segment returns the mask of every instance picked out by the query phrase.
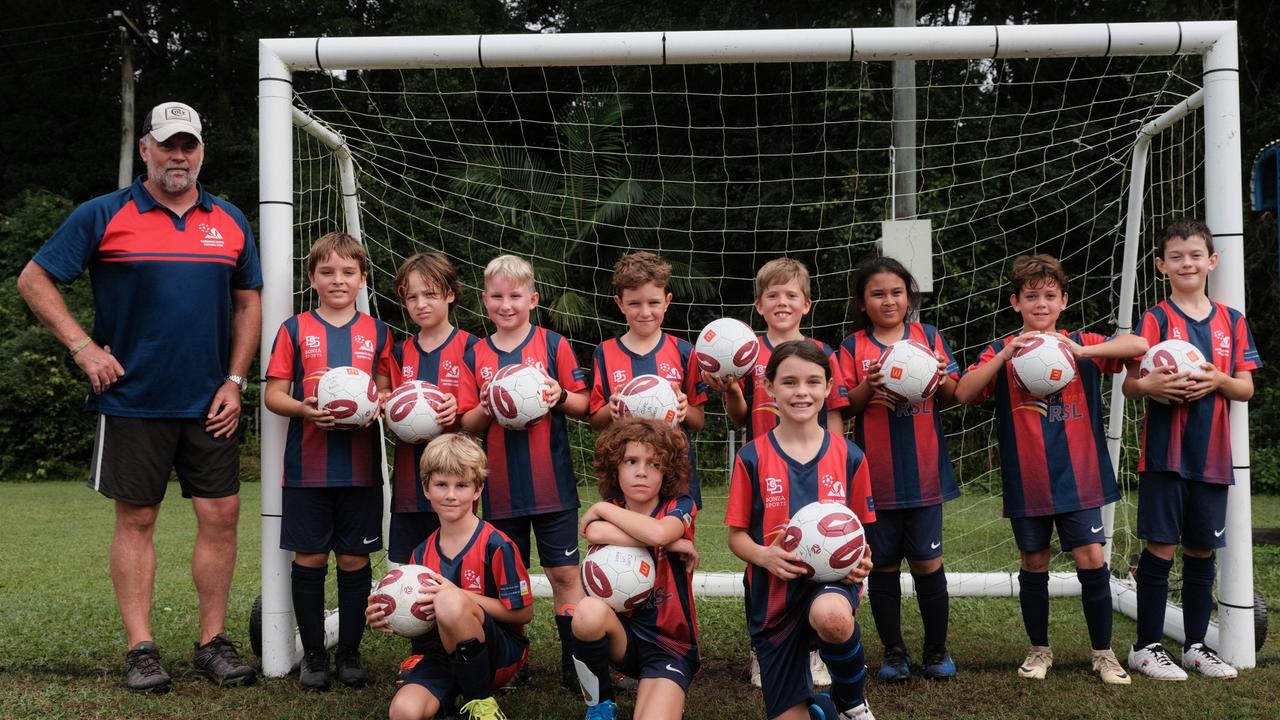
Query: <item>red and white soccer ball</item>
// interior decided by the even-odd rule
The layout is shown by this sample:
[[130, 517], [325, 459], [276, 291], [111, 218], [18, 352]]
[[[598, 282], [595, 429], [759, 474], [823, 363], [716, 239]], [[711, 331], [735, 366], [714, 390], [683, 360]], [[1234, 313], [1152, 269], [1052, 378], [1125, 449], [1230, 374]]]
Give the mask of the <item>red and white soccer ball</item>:
[[545, 383], [546, 375], [536, 368], [524, 365], [510, 365], [500, 369], [495, 375], [488, 388], [489, 407], [496, 421], [504, 428], [514, 430], [526, 429], [542, 419], [550, 410], [549, 389]]
[[391, 628], [396, 634], [411, 638], [429, 634], [435, 627], [435, 621], [426, 619], [425, 615], [416, 603], [420, 587], [437, 583], [427, 575], [427, 568], [421, 565], [407, 564], [391, 570], [375, 586], [371, 600], [382, 605], [384, 614]]
[[587, 594], [601, 600], [617, 612], [628, 611], [643, 603], [651, 594], [656, 581], [656, 569], [654, 560], [648, 549], [613, 545], [596, 546], [587, 554], [581, 570], [582, 582]]
[[1054, 334], [1042, 333], [1028, 339], [1027, 343], [1016, 352], [1011, 362], [1015, 381], [1023, 390], [1038, 398], [1046, 398], [1059, 392], [1075, 379], [1077, 372], [1077, 365], [1069, 347]]
[[912, 404], [924, 401], [935, 393], [940, 383], [937, 358], [932, 350], [917, 340], [906, 339], [891, 344], [884, 349], [879, 359], [884, 384], [881, 390], [888, 398], [899, 404]]
[[385, 408], [385, 420], [387, 425], [401, 441], [413, 444], [425, 443], [440, 435], [444, 430], [437, 420], [437, 414], [441, 404], [447, 401], [447, 396], [440, 388], [430, 382], [416, 380], [403, 383], [392, 392], [387, 401]]
[[784, 550], [794, 553], [806, 567], [811, 580], [817, 582], [836, 582], [847, 576], [862, 558], [866, 551], [866, 539], [863, 525], [853, 510], [840, 503], [831, 501], [816, 501], [805, 506], [796, 512], [789, 521], [781, 544]]
[[335, 426], [339, 429], [357, 429], [367, 426], [376, 417], [378, 410], [378, 391], [373, 379], [369, 374], [357, 368], [346, 366], [331, 368], [321, 376], [316, 387], [316, 395], [319, 409], [328, 410], [335, 420]]
[[698, 364], [704, 374], [715, 376], [726, 381], [734, 380], [749, 373], [754, 365], [759, 351], [759, 344], [755, 334], [747, 324], [732, 318], [720, 318], [706, 325], [700, 333], [695, 344], [695, 352]]
[[678, 413], [679, 399], [670, 381], [653, 374], [645, 374], [634, 377], [617, 391], [620, 413], [624, 416], [632, 416], [660, 421], [673, 428], [678, 425]]
[[[1198, 348], [1186, 341], [1175, 339], [1169, 339], [1156, 344], [1149, 349], [1140, 363], [1139, 376], [1144, 377], [1159, 368], [1168, 366], [1174, 368], [1175, 372], [1191, 371], [1190, 378], [1199, 379], [1203, 374], [1201, 364], [1207, 361]], [[1152, 396], [1155, 401], [1168, 404], [1163, 398]]]

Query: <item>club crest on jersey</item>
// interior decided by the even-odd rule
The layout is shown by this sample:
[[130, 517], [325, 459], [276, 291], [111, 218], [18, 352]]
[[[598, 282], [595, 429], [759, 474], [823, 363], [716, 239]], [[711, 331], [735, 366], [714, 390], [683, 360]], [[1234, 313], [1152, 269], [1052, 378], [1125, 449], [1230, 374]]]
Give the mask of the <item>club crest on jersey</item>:
[[1223, 357], [1230, 357], [1231, 351], [1231, 338], [1222, 331], [1218, 330], [1214, 332], [1214, 338], [1218, 341], [1218, 345], [1214, 350], [1214, 354]]
[[200, 243], [206, 247], [223, 247], [225, 243], [223, 237], [217, 228], [204, 223], [199, 223], [197, 229], [205, 234]]
[[480, 576], [474, 570], [468, 569], [463, 572], [463, 584], [467, 590], [481, 591], [482, 588]]
[[524, 358], [523, 364], [529, 367], [533, 367], [546, 374], [545, 364], [537, 358]]
[[372, 340], [360, 335], [355, 335], [353, 339], [355, 343], [354, 355], [366, 360], [371, 360], [374, 353], [374, 344]]
[[1171, 338], [1181, 340], [1183, 339], [1181, 331], [1178, 327], [1171, 327], [1170, 332]]
[[820, 479], [820, 485], [823, 491], [823, 499], [829, 499], [842, 501], [847, 498], [844, 484], [837, 482], [835, 476], [830, 473], [824, 473]]

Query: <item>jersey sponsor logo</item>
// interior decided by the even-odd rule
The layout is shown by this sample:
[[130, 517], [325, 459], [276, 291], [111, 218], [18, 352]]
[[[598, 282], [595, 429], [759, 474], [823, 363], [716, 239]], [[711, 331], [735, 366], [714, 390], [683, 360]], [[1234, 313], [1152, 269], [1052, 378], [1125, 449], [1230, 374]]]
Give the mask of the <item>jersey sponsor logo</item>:
[[627, 379], [627, 375], [626, 371], [622, 370], [614, 370], [612, 373], [612, 379], [615, 384], [620, 384], [625, 383]]
[[463, 573], [463, 582], [465, 589], [475, 591], [481, 591], [482, 589], [481, 579], [478, 573], [471, 569], [466, 569]]
[[844, 483], [838, 482], [833, 473], [823, 473], [820, 478], [821, 499], [826, 500], [837, 500], [842, 501], [847, 497]]
[[303, 338], [302, 344], [303, 352], [303, 359], [319, 357], [322, 355], [321, 341], [318, 336], [308, 335]]
[[1170, 334], [1172, 339], [1176, 339], [1180, 340], [1184, 339], [1181, 332], [1180, 328], [1176, 327], [1170, 328]]
[[788, 502], [785, 496], [786, 484], [784, 478], [770, 477], [766, 477], [765, 482], [765, 490], [766, 496], [764, 500], [765, 507], [778, 507], [783, 506]]
[[413, 379], [416, 375], [416, 368], [411, 365], [407, 365], [402, 368], [402, 375], [403, 379], [409, 380]]
[[766, 365], [758, 364], [754, 367], [754, 376], [758, 379], [756, 380], [761, 380], [765, 378], [766, 370]]
[[535, 358], [526, 358], [522, 361], [524, 365], [535, 368], [547, 375], [545, 365], [541, 360]]
[[217, 228], [206, 223], [201, 223], [197, 225], [197, 229], [205, 234], [201, 241], [202, 246], [209, 247], [223, 247], [226, 241]]
[[913, 403], [893, 404], [894, 414], [897, 418], [913, 417], [931, 412], [933, 406], [929, 398], [919, 403]]
[[1222, 331], [1218, 330], [1214, 332], [1214, 338], [1218, 341], [1218, 345], [1214, 349], [1214, 354], [1221, 357], [1230, 357], [1231, 353], [1231, 338]]
[[1081, 419], [1085, 417], [1081, 409], [1074, 403], [1064, 402], [1060, 393], [1048, 399], [1040, 399], [1030, 398], [1020, 403], [1013, 408], [1013, 412], [1024, 411], [1034, 412], [1046, 418], [1048, 422], [1063, 422]]
[[364, 360], [372, 360], [374, 352], [374, 344], [372, 340], [360, 335], [356, 335], [352, 338], [354, 342], [353, 355]]
[[488, 366], [482, 366], [480, 369], [480, 375], [482, 380], [488, 381], [492, 379], [494, 372], [492, 368]]

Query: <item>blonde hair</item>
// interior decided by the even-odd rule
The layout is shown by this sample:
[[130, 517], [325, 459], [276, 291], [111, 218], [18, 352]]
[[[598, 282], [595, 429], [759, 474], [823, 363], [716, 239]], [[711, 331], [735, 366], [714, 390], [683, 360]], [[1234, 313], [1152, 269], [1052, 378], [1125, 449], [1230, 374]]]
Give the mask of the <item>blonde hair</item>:
[[775, 285], [785, 284], [791, 281], [797, 281], [806, 300], [810, 300], [810, 275], [805, 264], [791, 258], [783, 257], [768, 262], [760, 268], [755, 277], [754, 286], [756, 302], [760, 301], [768, 288]]
[[523, 258], [508, 254], [496, 257], [487, 264], [484, 273], [484, 279], [486, 283], [496, 278], [503, 278], [517, 285], [526, 285], [532, 290], [534, 286], [534, 273], [531, 264]]
[[357, 261], [359, 265], [361, 273], [368, 274], [368, 258], [364, 246], [350, 234], [342, 232], [331, 232], [322, 236], [313, 243], [308, 254], [306, 266], [308, 275], [312, 275], [320, 262], [334, 255]]
[[487, 469], [485, 452], [477, 441], [468, 435], [457, 433], [448, 433], [440, 436], [429, 442], [423, 452], [420, 462], [420, 472], [424, 487], [435, 472], [464, 478], [474, 483], [477, 489], [483, 489], [487, 475]]

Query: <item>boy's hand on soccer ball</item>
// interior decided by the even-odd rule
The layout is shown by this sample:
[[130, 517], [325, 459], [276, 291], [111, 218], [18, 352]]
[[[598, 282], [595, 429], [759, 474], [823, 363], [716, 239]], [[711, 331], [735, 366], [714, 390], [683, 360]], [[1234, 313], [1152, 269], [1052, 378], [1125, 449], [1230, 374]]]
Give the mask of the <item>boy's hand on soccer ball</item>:
[[1188, 395], [1192, 382], [1189, 371], [1177, 371], [1174, 366], [1165, 365], [1157, 367], [1149, 374], [1139, 379], [1139, 384], [1144, 394], [1162, 399], [1173, 404], [1180, 404], [1188, 401]]
[[483, 410], [485, 414], [491, 417], [494, 415], [490, 405], [489, 394], [489, 389], [492, 381], [485, 381], [481, 386], [479, 392], [479, 402], [478, 406]]
[[1186, 402], [1193, 402], [1219, 389], [1225, 382], [1228, 376], [1211, 363], [1205, 362], [1200, 365], [1200, 377], [1189, 378], [1191, 382], [1185, 387], [1186, 397]]
[[553, 378], [548, 376], [543, 380], [547, 388], [544, 394], [544, 398], [549, 407], [555, 408], [559, 403], [561, 397], [564, 391], [560, 384]]
[[742, 390], [736, 379], [732, 379], [726, 380], [718, 376], [703, 373], [702, 378], [711, 389], [726, 395], [741, 395]]
[[440, 403], [436, 410], [436, 420], [439, 425], [446, 428], [452, 425], [457, 418], [457, 399], [452, 393], [444, 392], [445, 400]]
[[671, 385], [677, 397], [677, 424], [682, 424], [686, 418], [688, 407], [688, 398], [681, 388], [678, 383], [672, 382]]
[[852, 584], [862, 582], [867, 578], [873, 567], [873, 563], [871, 557], [871, 547], [867, 545], [864, 553], [859, 562], [855, 564], [846, 577], [840, 581], [844, 584]]
[[1078, 360], [1083, 359], [1087, 359], [1089, 356], [1086, 348], [1066, 335], [1059, 334], [1057, 337], [1061, 343], [1067, 346], [1073, 357]]
[[448, 579], [428, 567], [426, 573], [431, 582], [424, 583], [419, 589], [415, 605], [421, 609], [423, 618], [429, 621], [435, 621], [434, 603], [435, 595], [442, 589], [455, 587]]
[[785, 537], [785, 532], [777, 532], [774, 541], [763, 548], [762, 556], [757, 564], [778, 578], [788, 582], [807, 575], [805, 567], [795, 554], [782, 548], [782, 543]]
[[877, 359], [870, 363], [866, 369], [865, 381], [874, 389], [879, 390], [885, 385], [884, 377], [881, 371], [882, 367]]
[[611, 422], [616, 423], [622, 419], [620, 404], [620, 397], [615, 393], [610, 398], [608, 404], [610, 411]]
[[314, 396], [303, 399], [302, 404], [302, 416], [304, 420], [312, 423], [321, 430], [332, 430], [335, 425], [335, 420], [329, 411], [320, 409], [318, 405], [318, 398]]
[[1030, 339], [1038, 335], [1043, 334], [1038, 331], [1029, 331], [1013, 338], [1010, 342], [1005, 345], [997, 355], [1003, 361], [1009, 361], [1019, 350], [1025, 346]]
[[941, 383], [945, 383], [949, 376], [948, 369], [949, 363], [945, 355], [941, 352], [935, 351], [935, 356], [938, 361], [938, 365], [936, 373], [939, 378]]
[[368, 628], [388, 634], [394, 634], [385, 616], [384, 605], [375, 601], [374, 596], [370, 596], [365, 613]]

